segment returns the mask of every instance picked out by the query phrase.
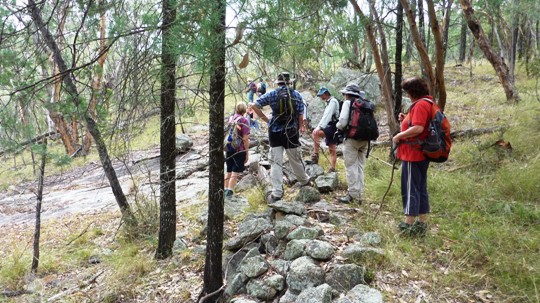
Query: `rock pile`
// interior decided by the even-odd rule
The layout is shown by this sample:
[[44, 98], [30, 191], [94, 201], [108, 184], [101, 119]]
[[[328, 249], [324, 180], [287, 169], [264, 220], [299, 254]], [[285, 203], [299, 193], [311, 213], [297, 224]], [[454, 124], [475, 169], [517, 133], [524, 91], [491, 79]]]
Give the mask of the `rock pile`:
[[[225, 249], [230, 252], [224, 259], [224, 271], [226, 275], [226, 285], [225, 294], [229, 302], [243, 303], [254, 302], [331, 302], [348, 303], [363, 302], [374, 303], [383, 302], [381, 292], [367, 286], [365, 265], [367, 259], [384, 259], [384, 251], [378, 247], [382, 241], [377, 233], [356, 234], [344, 248], [337, 247], [329, 241], [328, 237], [320, 226], [319, 222], [308, 216], [303, 197], [308, 197], [310, 202], [316, 198], [312, 188], [306, 187], [300, 191], [295, 201], [280, 201], [269, 205], [270, 209], [262, 214], [250, 214], [239, 224], [237, 235], [225, 242]], [[324, 213], [332, 213], [333, 205], [320, 201], [309, 208], [324, 209]]]

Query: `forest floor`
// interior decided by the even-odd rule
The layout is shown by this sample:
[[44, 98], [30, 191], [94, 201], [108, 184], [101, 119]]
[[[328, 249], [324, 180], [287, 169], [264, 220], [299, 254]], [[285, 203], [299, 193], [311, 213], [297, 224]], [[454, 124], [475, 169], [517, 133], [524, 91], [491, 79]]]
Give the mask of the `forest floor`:
[[[386, 302], [410, 303], [431, 302], [539, 302], [540, 265], [537, 260], [540, 252], [540, 188], [538, 182], [540, 138], [540, 104], [534, 98], [532, 81], [517, 77], [523, 99], [518, 105], [508, 105], [496, 78], [490, 68], [480, 66], [473, 80], [469, 80], [466, 68], [447, 68], [449, 98], [446, 112], [455, 130], [495, 126], [506, 127], [502, 132], [455, 140], [451, 159], [447, 163], [431, 165], [428, 183], [433, 206], [428, 235], [422, 239], [400, 237], [395, 227], [401, 219], [398, 171], [382, 209], [376, 218], [377, 210], [390, 181], [391, 168], [377, 159], [386, 159], [388, 150], [376, 147], [366, 166], [366, 202], [360, 207], [361, 211], [350, 217], [348, 227], [381, 233], [387, 261], [373, 268], [373, 287], [383, 292]], [[204, 171], [196, 170], [207, 158], [207, 145], [203, 135], [198, 134], [191, 152], [179, 157], [179, 167], [192, 172], [189, 177], [178, 182], [178, 210], [177, 233], [188, 249], [176, 251], [170, 259], [158, 262], [153, 258], [157, 242], [156, 234], [158, 223], [155, 191], [159, 167], [156, 147], [135, 152], [123, 163], [116, 163], [122, 184], [131, 202], [139, 211], [141, 226], [135, 230], [127, 230], [123, 224], [99, 164], [91, 161], [47, 176], [40, 247], [40, 262], [37, 276], [29, 274], [34, 227], [35, 182], [13, 182], [0, 196], [0, 302], [195, 302], [201, 289], [204, 264], [204, 236], [198, 216], [205, 210], [207, 181]], [[262, 211], [266, 207], [259, 191], [248, 191], [239, 194], [246, 197], [253, 211]], [[339, 159], [338, 168], [342, 192], [345, 178], [343, 162]], [[512, 150], [497, 148], [498, 139], [512, 144]], [[336, 228], [333, 235], [338, 243], [346, 229]], [[231, 233], [238, 222], [227, 221], [226, 232]], [[335, 194], [323, 196], [331, 204]], [[328, 160], [322, 157], [321, 165], [327, 169]]]

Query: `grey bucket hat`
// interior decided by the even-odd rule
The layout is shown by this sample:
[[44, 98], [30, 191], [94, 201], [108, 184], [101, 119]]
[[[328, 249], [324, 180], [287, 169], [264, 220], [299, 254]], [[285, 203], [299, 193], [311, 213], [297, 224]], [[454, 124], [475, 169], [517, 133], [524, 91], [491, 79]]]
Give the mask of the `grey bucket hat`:
[[357, 97], [359, 97], [361, 96], [360, 89], [358, 85], [359, 84], [354, 83], [350, 82], [352, 83], [348, 83], [344, 89], [340, 91], [342, 94], [346, 94], [353, 95]]

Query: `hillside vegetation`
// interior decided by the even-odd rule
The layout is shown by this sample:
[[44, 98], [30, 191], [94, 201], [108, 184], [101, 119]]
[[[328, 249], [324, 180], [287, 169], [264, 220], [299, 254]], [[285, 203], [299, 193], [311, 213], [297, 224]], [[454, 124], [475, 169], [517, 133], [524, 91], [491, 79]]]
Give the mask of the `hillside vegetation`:
[[[423, 240], [400, 237], [396, 227], [402, 217], [399, 184], [399, 172], [395, 174], [392, 185], [379, 215], [375, 218], [378, 207], [391, 179], [391, 168], [375, 158], [386, 160], [388, 149], [376, 148], [368, 160], [366, 171], [366, 202], [351, 224], [362, 230], [380, 232], [388, 259], [374, 268], [372, 286], [384, 292], [386, 302], [540, 302], [540, 240], [540, 118], [540, 104], [535, 97], [535, 82], [518, 70], [516, 82], [522, 100], [515, 104], [508, 104], [497, 78], [489, 63], [475, 66], [471, 80], [467, 67], [446, 67], [448, 97], [446, 111], [454, 130], [500, 126], [499, 132], [455, 140], [450, 160], [442, 164], [432, 164], [429, 170], [428, 187], [432, 204], [428, 235]], [[204, 255], [192, 250], [175, 255], [169, 260], [156, 262], [153, 257], [157, 242], [156, 201], [138, 198], [137, 203], [141, 216], [147, 219], [141, 229], [127, 232], [121, 225], [118, 213], [80, 214], [43, 222], [40, 266], [36, 280], [29, 275], [33, 229], [32, 225], [3, 226], [0, 232], [0, 290], [7, 292], [25, 289], [32, 293], [10, 298], [0, 297], [0, 302], [32, 302], [49, 298], [74, 285], [79, 285], [81, 289], [61, 298], [62, 302], [193, 302], [202, 286]], [[5, 188], [33, 178], [30, 165], [14, 174], [9, 168], [14, 165], [12, 160], [2, 162], [1, 178]], [[193, 212], [180, 212], [176, 230], [195, 242], [201, 231]], [[143, 149], [158, 143], [151, 135], [159, 132], [157, 123], [148, 123], [148, 129], [130, 145]], [[262, 192], [255, 190], [244, 193], [256, 212], [264, 209]], [[108, 251], [98, 265], [90, 265], [88, 259], [98, 251]], [[85, 163], [80, 159], [62, 167], [62, 173]], [[346, 180], [341, 158], [338, 164], [340, 180]], [[97, 284], [83, 284], [101, 271]], [[228, 222], [229, 229], [234, 229], [234, 222]], [[29, 155], [25, 154], [25, 163], [30, 163]], [[332, 202], [333, 194], [325, 198]], [[16, 163], [24, 163], [19, 156]], [[51, 173], [60, 173], [56, 167]], [[497, 144], [502, 140], [509, 144]]]

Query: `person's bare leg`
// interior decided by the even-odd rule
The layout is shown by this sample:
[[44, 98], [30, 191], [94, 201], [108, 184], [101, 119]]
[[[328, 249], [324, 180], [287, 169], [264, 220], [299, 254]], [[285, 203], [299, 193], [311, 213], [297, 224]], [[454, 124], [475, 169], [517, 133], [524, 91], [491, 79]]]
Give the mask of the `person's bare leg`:
[[415, 220], [415, 216], [406, 216], [405, 222], [408, 224], [412, 225], [413, 224]]
[[424, 223], [426, 222], [427, 218], [427, 214], [420, 214], [418, 218], [418, 221]]
[[227, 172], [225, 176], [224, 183], [224, 187], [225, 189], [229, 189], [230, 188], [229, 185], [231, 178], [232, 173], [231, 172]]
[[332, 167], [335, 171], [337, 160], [337, 146], [334, 144], [328, 146], [330, 154], [330, 159], [331, 169]]
[[234, 189], [237, 183], [238, 178], [238, 174], [237, 172], [233, 172], [229, 181], [229, 186], [228, 188], [234, 191]]

